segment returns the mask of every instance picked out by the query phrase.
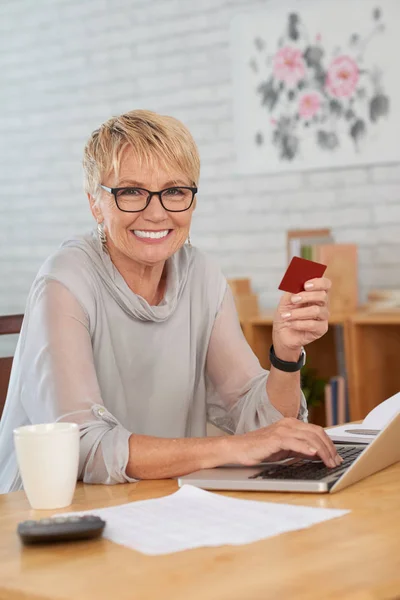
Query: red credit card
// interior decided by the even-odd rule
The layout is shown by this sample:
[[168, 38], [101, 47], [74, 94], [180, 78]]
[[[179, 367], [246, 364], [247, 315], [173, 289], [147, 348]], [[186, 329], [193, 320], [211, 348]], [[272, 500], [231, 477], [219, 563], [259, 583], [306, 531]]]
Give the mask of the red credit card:
[[295, 256], [292, 259], [280, 284], [278, 289], [295, 294], [302, 292], [304, 289], [304, 284], [308, 281], [315, 278], [321, 278], [324, 274], [327, 266], [322, 264]]

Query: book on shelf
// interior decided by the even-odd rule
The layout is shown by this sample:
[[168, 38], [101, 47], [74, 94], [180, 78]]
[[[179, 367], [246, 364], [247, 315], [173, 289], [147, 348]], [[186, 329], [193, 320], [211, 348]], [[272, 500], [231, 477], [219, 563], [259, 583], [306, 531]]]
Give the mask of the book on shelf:
[[338, 408], [339, 404], [338, 399], [338, 385], [337, 378], [333, 376], [330, 380], [331, 391], [332, 413], [334, 424], [339, 424]]
[[331, 313], [349, 313], [355, 311], [358, 305], [358, 247], [354, 244], [324, 244], [314, 246], [312, 253], [312, 260], [328, 265], [325, 276], [331, 280], [332, 284], [332, 288], [329, 295]]
[[358, 305], [358, 250], [356, 244], [345, 244], [335, 243], [329, 229], [316, 229], [314, 230], [291, 230], [287, 232], [288, 255], [289, 262], [294, 255], [327, 265], [325, 276], [332, 281], [332, 288], [330, 292], [330, 311], [334, 314], [346, 314], [355, 311]]
[[330, 244], [334, 242], [330, 229], [309, 229], [305, 230], [289, 230], [287, 233], [287, 244], [288, 264], [294, 256], [302, 257], [302, 248], [305, 246], [312, 246], [318, 244]]
[[333, 426], [334, 422], [333, 410], [332, 403], [332, 390], [331, 385], [332, 384], [328, 383], [325, 386], [325, 418], [326, 426], [328, 427]]
[[345, 348], [343, 324], [334, 324], [333, 328], [335, 344], [335, 349], [337, 368], [337, 373], [341, 378], [339, 381], [339, 386], [344, 386], [344, 390], [340, 392], [344, 398], [344, 402], [341, 404], [342, 408], [339, 414], [339, 421], [344, 422], [348, 422], [350, 419], [350, 414], [348, 398], [348, 384], [345, 354]]
[[330, 378], [325, 387], [325, 409], [326, 425], [327, 427], [343, 424], [348, 422], [348, 399], [346, 389], [346, 383], [345, 378], [341, 375]]

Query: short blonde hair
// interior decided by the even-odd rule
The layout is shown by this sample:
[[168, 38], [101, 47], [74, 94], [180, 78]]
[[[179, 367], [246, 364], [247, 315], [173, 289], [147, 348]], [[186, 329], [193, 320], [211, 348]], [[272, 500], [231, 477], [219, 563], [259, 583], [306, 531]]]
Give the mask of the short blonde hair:
[[150, 163], [156, 159], [162, 165], [168, 167], [177, 167], [183, 174], [187, 175], [194, 185], [198, 184], [200, 169], [200, 162], [198, 150], [195, 141], [187, 128], [178, 120], [170, 116], [165, 116], [146, 110], [134, 110], [117, 117], [112, 117], [93, 132], [85, 147], [83, 162], [85, 191], [95, 196], [104, 177], [113, 170], [118, 174], [122, 153], [129, 145], [137, 158], [139, 164]]

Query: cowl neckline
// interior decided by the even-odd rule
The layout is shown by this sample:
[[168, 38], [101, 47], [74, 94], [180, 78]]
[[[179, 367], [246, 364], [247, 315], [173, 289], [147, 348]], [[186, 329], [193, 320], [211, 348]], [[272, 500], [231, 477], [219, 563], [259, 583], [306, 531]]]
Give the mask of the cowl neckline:
[[189, 271], [193, 258], [193, 249], [186, 244], [167, 260], [166, 265], [167, 276], [166, 287], [163, 300], [157, 306], [152, 306], [143, 298], [132, 291], [113, 263], [107, 251], [103, 247], [95, 230], [89, 234], [66, 240], [61, 247], [76, 248], [84, 252], [89, 259], [95, 271], [111, 295], [122, 309], [129, 315], [139, 320], [159, 322], [167, 320], [175, 311], [188, 279]]

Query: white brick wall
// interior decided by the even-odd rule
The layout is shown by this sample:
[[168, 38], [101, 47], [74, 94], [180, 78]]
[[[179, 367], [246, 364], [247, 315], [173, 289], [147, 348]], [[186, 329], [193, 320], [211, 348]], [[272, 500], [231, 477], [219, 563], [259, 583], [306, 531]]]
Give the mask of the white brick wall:
[[30, 285], [41, 262], [69, 234], [86, 231], [92, 221], [82, 189], [81, 158], [83, 145], [90, 132], [111, 115], [134, 108], [148, 108], [180, 118], [192, 130], [200, 148], [202, 167], [199, 200], [191, 237], [194, 243], [214, 256], [228, 276], [250, 276], [264, 306], [273, 306], [278, 299], [277, 285], [285, 265], [285, 232], [287, 228], [331, 226], [337, 241], [359, 243], [361, 300], [370, 286], [400, 286], [400, 168], [387, 166], [271, 176], [239, 177], [236, 173], [233, 139], [229, 26], [233, 16], [244, 9], [268, 7], [268, 0], [37, 0], [3, 0], [0, 5], [0, 56], [1, 78], [0, 111], [0, 313], [22, 312]]

